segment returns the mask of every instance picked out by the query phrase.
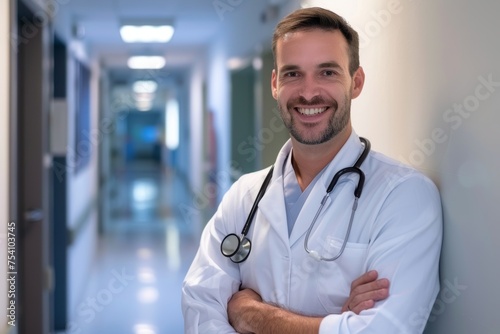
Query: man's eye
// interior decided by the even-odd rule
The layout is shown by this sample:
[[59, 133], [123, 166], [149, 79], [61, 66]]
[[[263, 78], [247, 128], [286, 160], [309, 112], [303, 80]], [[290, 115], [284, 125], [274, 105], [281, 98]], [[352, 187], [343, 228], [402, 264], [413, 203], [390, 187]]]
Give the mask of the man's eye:
[[332, 70], [325, 70], [323, 73], [324, 76], [332, 76], [337, 75], [337, 72]]
[[284, 77], [297, 77], [298, 75], [298, 73], [296, 72], [288, 72], [284, 74]]

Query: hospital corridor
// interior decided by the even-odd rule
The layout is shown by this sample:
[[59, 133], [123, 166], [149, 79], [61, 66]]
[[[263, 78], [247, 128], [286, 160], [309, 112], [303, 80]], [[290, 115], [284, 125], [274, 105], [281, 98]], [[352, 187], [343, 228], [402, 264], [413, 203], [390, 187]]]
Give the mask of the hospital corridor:
[[[407, 319], [399, 319], [401, 328], [425, 328], [424, 334], [498, 334], [498, 259], [500, 164], [498, 158], [500, 89], [499, 2], [456, 0], [415, 1], [407, 0], [0, 0], [0, 185], [0, 328], [0, 334], [191, 334], [198, 325], [184, 322], [181, 301], [183, 282], [200, 246], [204, 251], [198, 263], [207, 263], [188, 284], [194, 290], [200, 285], [217, 291], [227, 280], [213, 285], [210, 256], [225, 256], [237, 263], [240, 247], [240, 230], [212, 229], [232, 237], [215, 245], [200, 237], [230, 188], [236, 193], [244, 188], [232, 187], [241, 176], [273, 166], [276, 174], [293, 171], [291, 158], [277, 168], [278, 154], [291, 137], [282, 119], [288, 108], [307, 121], [350, 106], [353, 135], [368, 139], [373, 152], [379, 152], [422, 173], [435, 184], [441, 198], [444, 235], [439, 259], [439, 244], [435, 243], [433, 291], [438, 291], [434, 305], [417, 310]], [[285, 78], [295, 78], [308, 71], [323, 74], [295, 87], [294, 94], [328, 95], [323, 80], [324, 68], [336, 65], [335, 59], [322, 60], [304, 69], [293, 62], [316, 61], [319, 51], [297, 59], [288, 53], [294, 64], [278, 68], [273, 33], [283, 18], [301, 8], [326, 8], [342, 16], [359, 35], [359, 56], [363, 74], [362, 94], [353, 96], [355, 77], [347, 76], [343, 101], [350, 101], [330, 107], [283, 107], [294, 96], [277, 88], [285, 76], [276, 78], [277, 71], [292, 70]], [[337, 260], [317, 255], [315, 232], [327, 227], [322, 216], [332, 213], [321, 205], [304, 242], [297, 243], [291, 260]], [[353, 226], [351, 237], [365, 236], [366, 204], [356, 216], [351, 192], [332, 223]], [[206, 296], [200, 328], [212, 328], [212, 322], [230, 326], [225, 318], [228, 305]], [[256, 282], [283, 273], [265, 260], [257, 273], [245, 264], [233, 265]], [[361, 173], [370, 169], [370, 145], [363, 140], [368, 164], [354, 166], [366, 193], [377, 190], [373, 175]], [[266, 252], [267, 231], [252, 226], [253, 255]], [[300, 204], [286, 206], [297, 220], [306, 200], [297, 184], [292, 193]], [[271, 210], [283, 203], [263, 192], [259, 200]], [[238, 210], [250, 201], [249, 191], [229, 209]], [[334, 304], [327, 294], [317, 297], [318, 306]], [[358, 246], [347, 233], [341, 250]], [[343, 191], [348, 176], [343, 176], [333, 191]], [[210, 301], [222, 318], [202, 320], [214, 314]], [[280, 291], [268, 289], [269, 295], [285, 298]], [[295, 283], [312, 283], [304, 279], [295, 277]], [[281, 256], [269, 250], [269, 260]], [[294, 222], [288, 225], [289, 238], [293, 230]], [[219, 216], [228, 212], [223, 204]], [[380, 181], [384, 188], [394, 184]]]
[[196, 250], [198, 235], [194, 227], [183, 218], [178, 206], [189, 204], [192, 196], [183, 180], [173, 171], [162, 170], [156, 166], [129, 166], [118, 174], [109, 190], [110, 202], [110, 215], [105, 224], [103, 232], [97, 243], [96, 261], [89, 277], [86, 289], [68, 328], [69, 332], [90, 333], [183, 333], [182, 315], [180, 311], [180, 287], [185, 274]]

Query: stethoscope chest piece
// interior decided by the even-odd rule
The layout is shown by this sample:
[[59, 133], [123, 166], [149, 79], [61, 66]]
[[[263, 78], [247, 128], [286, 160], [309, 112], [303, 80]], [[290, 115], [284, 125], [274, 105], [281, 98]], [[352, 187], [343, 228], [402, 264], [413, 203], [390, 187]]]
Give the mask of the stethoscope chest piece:
[[230, 258], [235, 263], [239, 263], [245, 261], [249, 255], [251, 250], [251, 240], [246, 236], [250, 228], [251, 223], [254, 218], [259, 203], [263, 196], [272, 177], [274, 166], [270, 168], [270, 169], [259, 191], [240, 235], [233, 233], [231, 233], [225, 236], [221, 243], [221, 253], [226, 257]]
[[[370, 151], [370, 142], [364, 138], [360, 138], [365, 147], [362, 153], [353, 166], [344, 168], [337, 172], [334, 176], [328, 187], [325, 196], [321, 202], [318, 210], [312, 221], [304, 239], [304, 245], [305, 251], [317, 260], [324, 261], [333, 261], [340, 257], [343, 252], [350, 234], [355, 212], [357, 208], [358, 200], [361, 195], [365, 179], [365, 176], [360, 167]], [[323, 257], [315, 250], [309, 249], [308, 244], [310, 234], [315, 224], [330, 193], [336, 185], [338, 180], [344, 175], [350, 173], [356, 173], [359, 177], [358, 184], [354, 191], [354, 201], [350, 218], [345, 238], [341, 248], [336, 256], [328, 258]], [[247, 259], [251, 250], [251, 240], [246, 236], [249, 230], [257, 210], [258, 204], [262, 198], [272, 177], [274, 167], [271, 167], [259, 191], [248, 216], [244, 226], [240, 235], [233, 233], [226, 235], [221, 243], [221, 253], [235, 263], [241, 263]]]
[[239, 236], [233, 233], [226, 235], [221, 244], [221, 251], [224, 256], [228, 257], [235, 263], [239, 263], [245, 261], [249, 255], [251, 250], [251, 241], [247, 237], [243, 235]]

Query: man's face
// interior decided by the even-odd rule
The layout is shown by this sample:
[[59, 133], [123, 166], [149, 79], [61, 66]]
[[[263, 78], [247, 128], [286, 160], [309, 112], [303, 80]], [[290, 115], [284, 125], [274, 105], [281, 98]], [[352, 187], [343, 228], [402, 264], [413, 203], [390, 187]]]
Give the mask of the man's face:
[[350, 129], [350, 109], [351, 99], [357, 97], [361, 91], [364, 80], [364, 74], [361, 68], [351, 77], [349, 70], [348, 45], [340, 31], [327, 31], [319, 29], [300, 31], [287, 34], [276, 43], [276, 69], [272, 74], [272, 90], [273, 96], [277, 101], [281, 116], [292, 137], [300, 143], [312, 145], [326, 142], [333, 138], [345, 129]]

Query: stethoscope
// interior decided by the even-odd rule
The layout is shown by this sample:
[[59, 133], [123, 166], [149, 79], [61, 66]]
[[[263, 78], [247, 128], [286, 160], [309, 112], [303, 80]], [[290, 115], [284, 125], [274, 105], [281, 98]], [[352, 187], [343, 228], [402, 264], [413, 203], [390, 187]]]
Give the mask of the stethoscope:
[[259, 191], [243, 228], [240, 235], [233, 233], [227, 235], [221, 242], [221, 251], [223, 255], [230, 258], [233, 262], [238, 263], [245, 261], [250, 253], [251, 249], [251, 241], [246, 236], [250, 227], [258, 206], [258, 204], [262, 198], [272, 177], [274, 166], [272, 166], [269, 171]]
[[[364, 149], [360, 156], [352, 167], [347, 167], [342, 169], [335, 174], [326, 191], [326, 193], [322, 200], [319, 208], [313, 219], [307, 232], [304, 243], [305, 251], [317, 260], [328, 261], [333, 261], [337, 259], [342, 255], [349, 237], [359, 198], [361, 195], [365, 180], [365, 176], [360, 167], [370, 151], [371, 144], [367, 139], [360, 137], [360, 139], [364, 144]], [[354, 201], [347, 232], [340, 250], [334, 257], [326, 258], [322, 256], [316, 251], [308, 249], [308, 243], [310, 234], [330, 194], [340, 178], [342, 176], [349, 173], [357, 173], [359, 177], [357, 186], [354, 191]], [[241, 263], [247, 259], [251, 250], [251, 242], [247, 235], [257, 209], [258, 205], [264, 194], [271, 179], [274, 167], [273, 165], [269, 171], [259, 191], [240, 235], [233, 233], [227, 235], [221, 242], [221, 251], [224, 256], [228, 257], [235, 263]]]

